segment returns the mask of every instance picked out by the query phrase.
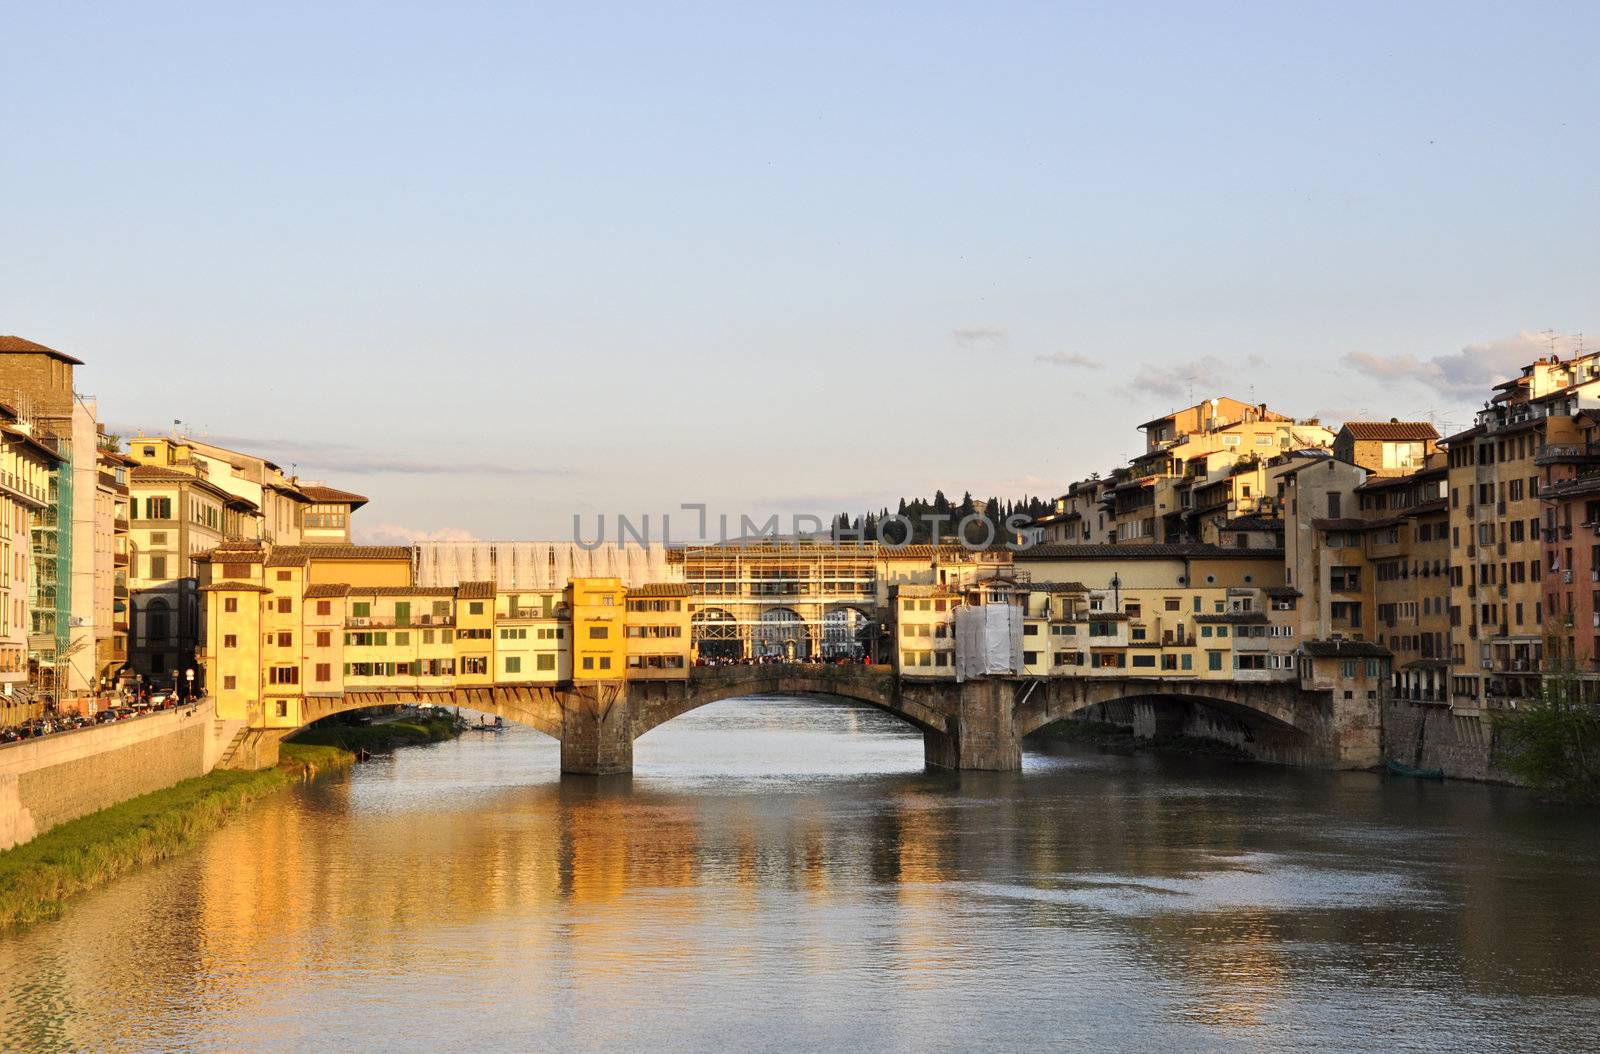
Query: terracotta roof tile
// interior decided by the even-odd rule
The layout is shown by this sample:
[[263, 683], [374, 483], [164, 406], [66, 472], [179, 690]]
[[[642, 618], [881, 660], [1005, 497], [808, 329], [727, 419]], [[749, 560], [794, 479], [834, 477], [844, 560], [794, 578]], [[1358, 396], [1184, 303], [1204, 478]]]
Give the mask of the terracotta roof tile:
[[272, 593], [271, 589], [252, 582], [233, 580], [216, 581], [200, 587], [199, 591], [215, 591], [219, 592], [232, 591], [246, 591], [262, 593]]
[[461, 582], [456, 589], [456, 594], [459, 598], [474, 600], [493, 599], [495, 595], [495, 584], [490, 581]]
[[310, 560], [404, 560], [409, 562], [413, 552], [408, 546], [377, 546], [328, 544], [320, 545], [280, 546], [274, 548], [266, 561], [266, 566], [299, 566]]
[[12, 335], [0, 335], [0, 352], [6, 352], [41, 353], [50, 355], [60, 360], [76, 365], [83, 365], [82, 360], [30, 340]]
[[308, 586], [304, 593], [305, 599], [327, 599], [344, 597], [352, 590], [348, 584], [340, 583], [316, 583]]
[[1352, 437], [1359, 441], [1419, 441], [1439, 438], [1436, 430], [1433, 425], [1427, 422], [1409, 422], [1391, 421], [1385, 422], [1363, 421], [1349, 421], [1344, 424], [1341, 430], [1349, 432]]
[[362, 506], [368, 503], [369, 499], [364, 496], [330, 487], [318, 485], [302, 485], [298, 488], [305, 496], [318, 503], [331, 504], [349, 504], [354, 508]]
[[630, 587], [626, 590], [626, 597], [685, 597], [693, 594], [693, 588], [687, 583], [647, 583], [636, 586]]

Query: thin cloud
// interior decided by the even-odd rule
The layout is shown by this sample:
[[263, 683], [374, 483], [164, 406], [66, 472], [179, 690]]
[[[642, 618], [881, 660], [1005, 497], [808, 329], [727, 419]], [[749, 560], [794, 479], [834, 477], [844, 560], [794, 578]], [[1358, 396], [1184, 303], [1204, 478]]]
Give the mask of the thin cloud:
[[969, 351], [994, 351], [1002, 348], [1010, 341], [1006, 330], [995, 328], [958, 328], [951, 331], [951, 336], [960, 348]]
[[1036, 363], [1051, 365], [1066, 368], [1084, 368], [1098, 370], [1103, 368], [1103, 364], [1087, 356], [1078, 353], [1057, 352], [1047, 355], [1041, 354], [1034, 357]]
[[1206, 389], [1207, 395], [1235, 371], [1227, 364], [1211, 355], [1199, 359], [1176, 364], [1148, 364], [1141, 367], [1123, 388], [1128, 395], [1137, 397], [1154, 395], [1167, 399], [1187, 398], [1191, 389], [1198, 385]]
[[[575, 474], [570, 469], [533, 465], [516, 465], [484, 461], [457, 461], [428, 459], [371, 452], [346, 444], [332, 442], [311, 444], [299, 439], [265, 438], [203, 433], [194, 433], [188, 438], [265, 458], [301, 474], [313, 471], [338, 475], [444, 475], [473, 474], [506, 477], [567, 477]], [[151, 432], [123, 425], [114, 425], [111, 430], [126, 437]]]
[[1493, 386], [1520, 375], [1523, 367], [1551, 353], [1570, 355], [1578, 349], [1579, 337], [1545, 335], [1522, 331], [1514, 336], [1467, 345], [1457, 352], [1425, 358], [1409, 355], [1381, 356], [1359, 351], [1348, 352], [1342, 360], [1345, 365], [1373, 380], [1411, 382], [1453, 398], [1471, 400], [1483, 398]]

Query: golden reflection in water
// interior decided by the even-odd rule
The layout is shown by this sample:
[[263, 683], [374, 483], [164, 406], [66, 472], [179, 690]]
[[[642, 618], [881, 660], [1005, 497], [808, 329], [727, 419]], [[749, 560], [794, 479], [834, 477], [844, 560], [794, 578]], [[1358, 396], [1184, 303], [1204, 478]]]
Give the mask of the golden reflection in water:
[[1232, 911], [1226, 917], [1206, 917], [1202, 924], [1176, 914], [1164, 920], [1172, 924], [1171, 943], [1180, 960], [1178, 968], [1189, 983], [1183, 988], [1188, 997], [1175, 1011], [1185, 1018], [1220, 1030], [1247, 1029], [1263, 1026], [1272, 1012], [1278, 1010], [1288, 993], [1289, 969], [1282, 957], [1282, 938], [1271, 916], [1263, 910]]
[[909, 988], [930, 988], [938, 985], [953, 956], [960, 956], [960, 950], [952, 944], [951, 932], [945, 924], [946, 898], [939, 885], [946, 879], [940, 842], [944, 829], [935, 800], [926, 795], [905, 792], [894, 799], [893, 852], [897, 870], [896, 891], [900, 909], [895, 932], [899, 960]]

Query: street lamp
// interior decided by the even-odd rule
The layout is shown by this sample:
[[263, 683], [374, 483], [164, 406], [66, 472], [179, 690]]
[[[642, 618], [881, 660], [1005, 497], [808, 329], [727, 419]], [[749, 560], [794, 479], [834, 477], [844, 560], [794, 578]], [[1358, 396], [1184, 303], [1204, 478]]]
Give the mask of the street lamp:
[[191, 667], [185, 670], [186, 692], [185, 697], [186, 701], [193, 699], [193, 691], [195, 676], [195, 669]]

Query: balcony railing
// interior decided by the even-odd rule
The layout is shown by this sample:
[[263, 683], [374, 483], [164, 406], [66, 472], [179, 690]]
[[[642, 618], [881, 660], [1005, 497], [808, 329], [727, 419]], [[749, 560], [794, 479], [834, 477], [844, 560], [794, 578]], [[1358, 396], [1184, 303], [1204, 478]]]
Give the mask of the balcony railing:
[[404, 629], [448, 627], [455, 625], [454, 616], [417, 615], [401, 618], [394, 616], [349, 616], [344, 620], [346, 628]]

